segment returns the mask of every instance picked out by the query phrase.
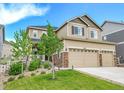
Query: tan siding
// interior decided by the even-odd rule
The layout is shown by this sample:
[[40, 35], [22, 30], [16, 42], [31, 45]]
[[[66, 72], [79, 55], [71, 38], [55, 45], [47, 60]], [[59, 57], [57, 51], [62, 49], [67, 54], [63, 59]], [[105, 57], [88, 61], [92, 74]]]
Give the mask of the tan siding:
[[57, 33], [57, 35], [60, 39], [68, 37], [67, 36], [67, 25], [64, 25]]
[[113, 45], [102, 44], [94, 43], [84, 42], [76, 41], [67, 40], [63, 41], [65, 42], [65, 48], [72, 47], [76, 47], [89, 48], [93, 48], [102, 49], [106, 49], [115, 50], [115, 45]]
[[81, 19], [77, 18], [76, 19], [69, 21], [75, 23], [82, 24], [86, 25], [86, 23], [84, 23]]

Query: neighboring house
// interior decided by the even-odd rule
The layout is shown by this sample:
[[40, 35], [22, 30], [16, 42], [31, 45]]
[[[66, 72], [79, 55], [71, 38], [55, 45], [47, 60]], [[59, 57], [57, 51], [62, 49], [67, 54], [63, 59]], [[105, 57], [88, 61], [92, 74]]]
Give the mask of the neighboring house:
[[[30, 37], [33, 42], [38, 42], [43, 34], [43, 33], [47, 34], [47, 26], [29, 26], [27, 29], [29, 35], [29, 39]], [[54, 30], [58, 29], [56, 28], [58, 27], [54, 27]]]
[[0, 25], [0, 58], [6, 57], [10, 57], [12, 54], [12, 50], [11, 52], [12, 48], [11, 44], [7, 41], [5, 41], [5, 35], [4, 26], [2, 25]]
[[122, 63], [124, 63], [124, 23], [122, 22], [117, 22], [109, 21], [105, 21], [101, 27], [103, 28], [102, 34], [103, 40], [111, 41], [112, 42], [116, 42], [117, 44], [116, 49], [118, 59], [119, 57], [119, 62]]
[[[115, 47], [115, 43], [104, 41], [102, 39], [101, 34], [102, 28], [95, 23], [91, 18], [86, 15], [82, 16], [76, 17], [66, 22], [61, 26], [57, 29], [56, 28], [55, 32], [64, 45], [64, 47], [60, 54], [58, 56], [57, 54], [53, 55], [53, 61], [55, 65], [60, 65], [63, 67], [73, 67], [71, 66], [78, 67], [101, 67], [99, 66], [107, 67], [111, 67], [116, 65], [115, 60], [116, 62], [116, 54]], [[38, 40], [42, 35], [43, 32], [44, 34], [46, 28], [43, 29], [38, 27], [28, 27], [29, 31], [29, 35], [35, 42], [34, 37], [37, 37]], [[36, 28], [37, 30], [39, 32], [36, 32]], [[58, 64], [59, 63], [61, 64]]]
[[3, 44], [2, 47], [3, 45], [2, 52], [2, 56], [0, 57], [4, 57], [11, 58], [12, 54], [12, 46], [10, 42], [6, 41], [5, 40]]
[[0, 25], [0, 58], [2, 56], [2, 52], [3, 44], [5, 38], [4, 33], [4, 26], [2, 25]]
[[[43, 34], [47, 34], [47, 26], [31, 26], [27, 27], [27, 29], [29, 37], [33, 42], [34, 43], [36, 44], [33, 46], [34, 52], [35, 50], [35, 46], [37, 46], [37, 42], [39, 41]], [[46, 56], [42, 56], [42, 60], [44, 61], [48, 59]], [[57, 28], [57, 27], [53, 27], [55, 31]]]

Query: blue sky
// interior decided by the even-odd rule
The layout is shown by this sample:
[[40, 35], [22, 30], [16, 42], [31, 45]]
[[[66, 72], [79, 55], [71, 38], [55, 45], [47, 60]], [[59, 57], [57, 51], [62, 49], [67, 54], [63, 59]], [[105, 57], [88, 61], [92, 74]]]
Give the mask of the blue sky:
[[26, 29], [27, 26], [34, 25], [38, 26], [43, 25], [47, 25], [47, 20], [54, 26], [58, 27], [64, 23], [67, 20], [75, 16], [79, 16], [84, 14], [88, 14], [97, 24], [101, 25], [104, 21], [105, 20], [109, 20], [118, 21], [124, 20], [124, 15], [123, 17], [124, 9], [124, 4], [88, 4], [84, 3], [76, 4], [59, 4], [55, 3], [57, 4], [0, 4], [0, 24], [4, 24], [5, 26], [5, 32], [6, 40], [10, 40], [13, 39], [15, 30], [16, 31], [18, 31], [21, 29]]

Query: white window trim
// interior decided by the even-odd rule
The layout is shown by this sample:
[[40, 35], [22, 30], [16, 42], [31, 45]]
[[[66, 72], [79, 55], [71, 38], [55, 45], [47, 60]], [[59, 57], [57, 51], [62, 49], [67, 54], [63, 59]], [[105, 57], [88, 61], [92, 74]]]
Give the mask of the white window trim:
[[[37, 30], [33, 30], [33, 33], [32, 38], [36, 38], [37, 40], [38, 36], [38, 32]], [[36, 36], [37, 37], [34, 37], [34, 33], [37, 33]]]
[[[84, 37], [85, 35], [85, 27], [84, 27], [80, 25], [71, 25], [75, 27], [81, 28], [81, 35], [77, 34], [71, 34], [74, 36], [79, 36]], [[82, 35], [82, 27], [84, 30], [84, 35]]]
[[[91, 30], [90, 32], [90, 36], [92, 39], [98, 39], [98, 31], [94, 30]], [[91, 36], [92, 31], [93, 32], [96, 32], [96, 36], [92, 37]]]

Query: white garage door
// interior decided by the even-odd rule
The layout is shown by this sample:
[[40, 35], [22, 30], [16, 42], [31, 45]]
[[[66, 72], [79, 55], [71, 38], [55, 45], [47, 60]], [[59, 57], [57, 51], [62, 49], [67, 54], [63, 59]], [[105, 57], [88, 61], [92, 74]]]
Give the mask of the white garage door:
[[87, 51], [75, 49], [70, 49], [69, 52], [69, 67], [73, 67], [71, 66], [78, 67], [97, 67], [98, 65], [98, 59], [97, 52], [91, 51], [89, 50]]
[[114, 63], [113, 60], [114, 62], [113, 57], [114, 57], [112, 53], [102, 53], [102, 66], [105, 67], [109, 67], [114, 66]]

